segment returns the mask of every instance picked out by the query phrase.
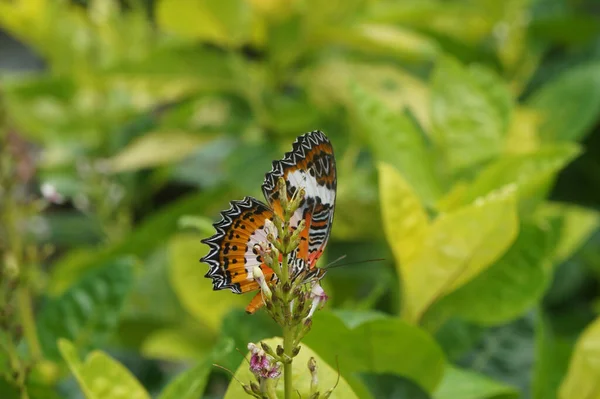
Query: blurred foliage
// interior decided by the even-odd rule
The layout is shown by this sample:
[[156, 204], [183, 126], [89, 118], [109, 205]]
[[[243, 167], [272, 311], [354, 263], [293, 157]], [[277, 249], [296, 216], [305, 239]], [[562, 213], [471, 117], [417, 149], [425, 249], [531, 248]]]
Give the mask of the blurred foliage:
[[348, 253], [348, 262], [381, 258], [385, 261], [331, 269], [324, 281], [332, 305], [317, 315], [300, 356], [316, 355], [324, 386], [336, 381], [338, 363], [342, 378], [335, 393], [339, 397], [467, 399], [516, 398], [550, 399], [600, 398], [599, 320], [600, 244], [600, 10], [594, 1], [538, 0], [407, 0], [362, 0], [317, 2], [313, 0], [176, 0], [134, 1], [0, 0], [0, 28], [43, 60], [41, 71], [3, 71], [0, 75], [0, 189], [2, 270], [0, 276], [0, 390], [2, 398], [150, 398], [239, 397], [240, 386], [214, 362], [247, 379], [242, 355], [232, 349], [280, 334], [275, 325], [260, 313], [249, 317], [241, 310], [250, 298], [212, 290], [199, 259], [207, 249], [198, 240], [212, 234], [211, 223], [229, 200], [260, 193], [261, 177], [301, 132], [323, 129], [335, 146], [338, 171], [337, 211], [326, 260]]

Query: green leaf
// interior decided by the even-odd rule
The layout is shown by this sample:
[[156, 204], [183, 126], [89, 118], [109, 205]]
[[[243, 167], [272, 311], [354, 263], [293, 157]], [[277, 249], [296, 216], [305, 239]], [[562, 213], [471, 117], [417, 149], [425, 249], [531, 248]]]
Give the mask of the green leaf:
[[407, 272], [406, 268], [412, 258], [418, 251], [429, 229], [429, 219], [424, 209], [409, 183], [404, 179], [398, 171], [388, 164], [380, 163], [378, 167], [379, 173], [379, 186], [383, 225], [387, 239], [396, 259], [396, 264], [401, 275]]
[[537, 151], [540, 147], [540, 138], [539, 127], [541, 118], [538, 111], [523, 107], [515, 107], [507, 134], [505, 152], [508, 154], [525, 154]]
[[485, 328], [464, 321], [458, 318], [452, 318], [439, 326], [435, 332], [435, 338], [443, 350], [447, 357], [449, 362], [460, 361], [464, 355], [473, 349], [481, 339]]
[[434, 204], [442, 193], [432, 167], [433, 163], [432, 155], [426, 146], [423, 136], [412, 121], [405, 115], [393, 112], [388, 109], [373, 96], [358, 86], [354, 86], [353, 95], [357, 116], [368, 135], [368, 142], [375, 156], [378, 161], [388, 163], [396, 167], [414, 189], [423, 202], [430, 205]]
[[332, 26], [323, 33], [323, 40], [335, 45], [341, 45], [352, 48], [364, 53], [378, 54], [395, 57], [407, 61], [432, 61], [439, 53], [439, 47], [435, 41], [415, 30], [398, 25], [378, 23], [354, 23], [348, 26]]
[[[231, 59], [227, 54], [215, 48], [207, 46], [201, 47], [194, 43], [183, 43], [177, 42], [166, 46], [161, 46], [153, 50], [143, 59], [125, 64], [119, 65], [115, 73], [121, 75], [138, 77], [135, 81], [142, 78], [156, 82], [164, 81], [169, 83], [168, 87], [183, 91], [175, 100], [180, 100], [185, 93], [192, 96], [205, 92], [211, 93], [223, 91], [234, 91], [238, 88]], [[172, 128], [191, 127], [173, 123], [177, 120], [184, 119], [195, 122], [192, 127], [199, 128], [198, 123], [202, 121], [202, 113], [198, 114], [199, 108], [203, 107], [197, 102], [178, 102], [175, 108], [168, 110], [160, 124]], [[213, 107], [209, 119], [216, 121], [222, 120], [229, 117], [228, 106], [222, 107]], [[171, 92], [170, 99], [174, 99]]]
[[569, 339], [557, 335], [543, 313], [538, 312], [535, 329], [536, 336], [535, 343], [536, 348], [532, 387], [532, 399], [539, 399], [556, 398], [558, 389], [562, 378], [566, 375], [573, 346]]
[[386, 22], [410, 26], [428, 32], [432, 32], [434, 37], [439, 36], [448, 37], [461, 42], [470, 43], [479, 43], [486, 39], [494, 27], [494, 23], [498, 18], [499, 9], [495, 7], [489, 7], [488, 2], [467, 3], [457, 2], [446, 3], [442, 0], [432, 1], [381, 2], [373, 3], [369, 9], [369, 16], [376, 21]]
[[[365, 101], [372, 97], [377, 99], [390, 113], [401, 114], [406, 108], [415, 116], [419, 125], [428, 130], [429, 126], [429, 92], [426, 82], [398, 67], [388, 64], [377, 64], [366, 62], [358, 62], [345, 59], [328, 59], [308, 68], [302, 76], [302, 83], [308, 92], [312, 104], [327, 111], [331, 111], [341, 103], [353, 109], [361, 106], [360, 101]], [[365, 99], [357, 98], [355, 92], [357, 88], [369, 94]], [[364, 128], [368, 129], [373, 120], [368, 120], [369, 124]]]
[[513, 155], [507, 155], [488, 165], [480, 172], [472, 183], [462, 189], [460, 193], [454, 193], [453, 198], [444, 198], [440, 204], [442, 210], [446, 211], [456, 208], [457, 206], [469, 204], [478, 198], [484, 196], [493, 191], [509, 185], [515, 185], [518, 191], [519, 200], [522, 202], [527, 200], [535, 202], [540, 195], [540, 187], [545, 187], [550, 180], [566, 165], [580, 153], [580, 148], [576, 145], [565, 144], [560, 146], [546, 146], [533, 153]]
[[492, 105], [498, 114], [500, 123], [500, 132], [507, 132], [512, 116], [512, 111], [514, 106], [511, 94], [505, 82], [492, 70], [480, 64], [474, 64], [467, 69], [470, 76], [479, 88], [485, 89], [484, 92], [487, 97], [488, 102]]
[[178, 230], [177, 222], [181, 216], [201, 212], [205, 214], [217, 213], [223, 206], [223, 198], [231, 198], [234, 194], [228, 189], [219, 189], [211, 191], [205, 191], [201, 193], [184, 197], [172, 203], [143, 220], [133, 232], [122, 241], [97, 250], [85, 249], [72, 251], [54, 264], [48, 285], [48, 293], [56, 295], [62, 292], [89, 270], [100, 267], [113, 258], [124, 253], [144, 257], [164, 243], [166, 238]]
[[594, 125], [600, 115], [600, 62], [593, 62], [570, 69], [548, 83], [532, 94], [527, 103], [534, 108], [539, 110], [543, 113], [544, 119], [540, 129], [541, 137], [547, 140], [566, 141], [578, 141], [584, 138]]
[[[294, 359], [292, 366], [293, 386], [293, 391], [298, 392], [296, 396], [303, 397], [309, 397], [310, 393], [311, 375], [307, 367], [307, 363], [311, 357], [315, 358], [318, 368], [318, 383], [319, 391], [323, 393], [336, 385], [338, 378], [338, 371], [325, 361], [307, 345], [303, 344], [302, 349]], [[340, 376], [338, 385], [333, 391], [330, 398], [349, 399], [358, 398], [342, 375]], [[257, 381], [249, 369], [248, 363], [244, 361], [237, 370], [235, 374], [236, 379], [248, 385], [251, 382]], [[224, 398], [227, 399], [235, 399], [243, 397], [247, 395], [238, 381], [233, 379], [230, 384]], [[275, 337], [261, 341], [273, 348], [275, 348], [282, 343], [282, 338]], [[278, 397], [283, 397], [283, 393], [284, 385], [282, 376], [277, 386], [277, 391]], [[247, 358], [249, 362], [249, 354]]]
[[556, 14], [533, 20], [529, 27], [530, 32], [535, 36], [547, 41], [569, 47], [579, 45], [584, 45], [600, 33], [600, 22], [597, 16], [593, 14], [573, 14], [569, 12], [565, 13], [561, 12]]
[[431, 110], [433, 135], [451, 173], [454, 173], [497, 156], [504, 148], [505, 136], [510, 115], [510, 97], [506, 88], [497, 76], [481, 68], [467, 69], [455, 61], [445, 58], [439, 61], [432, 77]]
[[[81, 213], [81, 212], [73, 210], [74, 211], [63, 211], [53, 212], [43, 216], [48, 229], [48, 236], [41, 238], [45, 244], [47, 242], [58, 247], [88, 245], [101, 241], [105, 236], [99, 221]], [[54, 186], [61, 195], [65, 196], [64, 192], [56, 186]], [[78, 191], [81, 191], [81, 186], [78, 182], [77, 187]]]
[[566, 204], [550, 202], [546, 202], [540, 206], [538, 211], [540, 215], [548, 217], [557, 217], [561, 219], [562, 223], [560, 231], [560, 238], [555, 250], [555, 263], [559, 264], [569, 259], [590, 237], [600, 226], [600, 213], [594, 210], [570, 204]]
[[163, 30], [177, 35], [184, 38], [200, 40], [210, 40], [223, 45], [236, 46], [251, 40], [252, 30], [252, 11], [248, 2], [241, 0], [206, 0], [198, 1], [176, 0], [162, 0], [157, 3], [155, 12], [159, 27]]
[[131, 321], [152, 320], [160, 325], [155, 324], [155, 328], [148, 330], [149, 334], [157, 329], [169, 329], [176, 325], [194, 322], [181, 305], [171, 286], [167, 284], [169, 273], [169, 259], [166, 244], [156, 248], [154, 252], [143, 259], [143, 268], [136, 273], [135, 283], [128, 296], [127, 305], [124, 309], [122, 318]]
[[162, 391], [157, 399], [196, 399], [203, 396], [209, 375], [213, 368], [213, 361], [232, 351], [234, 345], [232, 339], [226, 339], [217, 346], [206, 360], [200, 363], [175, 377]]
[[[313, 29], [326, 29], [332, 25], [344, 25], [355, 21], [357, 14], [359, 14], [364, 10], [365, 0], [333, 0], [325, 3], [318, 0], [306, 0], [303, 4], [303, 22]], [[254, 2], [258, 4], [263, 2]]]
[[444, 298], [433, 307], [430, 313], [435, 314], [439, 312], [458, 317], [482, 325], [494, 325], [501, 324], [516, 318], [533, 306], [541, 297], [550, 281], [552, 274], [552, 266], [551, 262], [553, 247], [552, 237], [554, 233], [550, 227], [530, 224], [524, 224], [521, 228], [517, 239], [508, 251], [496, 262], [468, 283]]
[[[377, 177], [373, 169], [369, 167], [357, 168], [355, 164], [345, 163], [343, 159], [337, 163], [338, 175], [352, 174], [353, 179], [338, 179], [337, 188], [335, 226], [332, 231], [332, 237], [338, 240], [349, 241], [363, 240], [367, 238], [372, 241], [383, 237], [380, 220], [379, 200], [377, 196]], [[356, 207], [361, 208], [362, 212], [355, 212]]]
[[122, 364], [100, 351], [94, 351], [89, 354], [83, 363], [80, 359], [76, 347], [70, 341], [63, 339], [59, 339], [58, 346], [61, 354], [64, 359], [77, 380], [84, 394], [87, 399], [102, 399], [106, 398], [123, 399], [150, 399], [150, 395], [146, 391], [140, 383]]
[[108, 166], [113, 173], [134, 171], [141, 169], [149, 168], [172, 163], [182, 160], [196, 151], [200, 146], [206, 142], [207, 138], [199, 135], [176, 131], [168, 132], [157, 131], [143, 135], [135, 140], [126, 147], [106, 161]]
[[350, 329], [341, 319], [329, 312], [321, 311], [314, 316], [311, 332], [305, 337], [304, 341], [325, 360], [331, 364], [338, 359], [345, 375], [350, 373], [361, 372], [399, 375], [412, 380], [428, 392], [432, 392], [441, 380], [445, 366], [445, 361], [443, 353], [433, 338], [424, 331], [395, 318], [379, 318], [367, 321]]
[[360, 376], [361, 380], [364, 381], [373, 397], [379, 399], [431, 399], [430, 395], [415, 383], [408, 379], [390, 374], [377, 374], [361, 373]]
[[177, 378], [168, 384], [158, 397], [160, 399], [196, 399], [201, 397], [205, 389], [208, 377], [213, 367], [211, 363], [203, 362], [176, 377]]
[[[189, 311], [192, 315], [216, 333], [219, 328], [225, 314], [233, 308], [245, 306], [252, 299], [247, 296], [237, 295], [229, 291], [213, 291], [211, 279], [204, 277], [209, 267], [198, 260], [207, 253], [208, 247], [200, 242], [200, 236], [189, 234], [180, 234], [172, 238], [169, 243], [170, 264], [169, 277], [172, 286], [185, 309]], [[212, 306], [207, 306], [208, 302]]]
[[560, 387], [558, 397], [560, 399], [585, 398], [595, 399], [600, 398], [600, 365], [600, 318], [598, 318], [588, 326], [578, 340], [573, 354], [570, 361], [568, 372]]
[[384, 319], [389, 317], [384, 313], [377, 311], [345, 310], [341, 309], [339, 310], [334, 310], [333, 313], [341, 319], [348, 328], [355, 328], [362, 324], [373, 320]]
[[130, 258], [120, 258], [100, 269], [92, 272], [87, 275], [62, 295], [49, 301], [40, 312], [37, 324], [40, 342], [47, 357], [54, 359], [59, 357], [56, 341], [60, 338], [66, 338], [75, 342], [78, 347], [87, 349], [101, 345], [106, 341], [117, 327], [121, 310], [127, 294], [130, 290], [133, 280], [132, 266], [134, 261]]
[[3, 395], [3, 399], [19, 399], [21, 396], [17, 387], [7, 381], [3, 378], [0, 378], [0, 391]]
[[418, 322], [426, 311], [434, 302], [456, 290], [474, 278], [500, 258], [516, 238], [518, 230], [518, 222], [514, 189], [507, 187], [507, 189], [495, 192], [463, 208], [448, 214], [443, 214], [434, 221], [420, 249], [405, 268], [406, 272], [403, 281], [403, 318], [412, 323]]
[[487, 328], [483, 330], [475, 348], [460, 359], [460, 366], [518, 388], [521, 393], [529, 389], [531, 385], [531, 372], [535, 358], [534, 323], [532, 313], [528, 313], [525, 317], [497, 327]]
[[153, 359], [172, 361], [188, 361], [192, 359], [203, 359], [214, 346], [216, 339], [212, 333], [197, 323], [190, 317], [178, 316], [174, 321], [166, 320], [160, 317], [143, 316], [138, 318], [129, 318], [124, 315], [121, 319], [117, 333], [111, 343], [118, 347], [141, 353], [145, 357]]
[[434, 394], [432, 399], [453, 399], [457, 398], [464, 399], [510, 399], [519, 397], [519, 392], [514, 388], [497, 382], [482, 375], [470, 371], [464, 370], [454, 367], [448, 367], [445, 374], [442, 382]]
[[150, 333], [141, 343], [139, 351], [144, 357], [155, 359], [175, 361], [204, 358], [210, 351], [215, 342], [215, 338], [211, 331], [179, 328], [164, 328]]

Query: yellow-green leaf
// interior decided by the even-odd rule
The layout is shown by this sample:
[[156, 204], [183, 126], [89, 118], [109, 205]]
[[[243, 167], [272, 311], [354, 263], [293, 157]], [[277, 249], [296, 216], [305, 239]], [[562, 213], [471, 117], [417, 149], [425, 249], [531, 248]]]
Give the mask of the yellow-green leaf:
[[407, 107], [425, 130], [429, 130], [429, 90], [425, 82], [408, 73], [399, 67], [361, 62], [351, 62], [347, 60], [328, 60], [309, 68], [302, 78], [302, 84], [306, 87], [312, 103], [318, 106], [330, 109], [342, 103], [351, 107], [356, 99], [352, 92], [351, 82], [359, 86], [393, 113], [400, 113]]
[[596, 231], [600, 225], [600, 214], [598, 211], [570, 204], [565, 204], [549, 202], [542, 204], [538, 212], [541, 216], [552, 216], [559, 217], [562, 221], [559, 240], [554, 253], [555, 258], [554, 263], [559, 264], [566, 260], [589, 239], [590, 235]]
[[522, 107], [517, 107], [513, 113], [513, 117], [509, 126], [506, 139], [505, 152], [511, 154], [522, 154], [534, 152], [540, 147], [540, 139], [538, 130], [541, 121], [541, 117], [539, 113], [530, 109]]
[[498, 17], [498, 10], [489, 6], [490, 2], [476, 2], [472, 3], [456, 2], [445, 2], [441, 0], [433, 1], [381, 1], [370, 3], [369, 14], [371, 20], [408, 26], [428, 32], [435, 32], [435, 37], [442, 37], [462, 43], [478, 44], [487, 38], [492, 31], [495, 22]]
[[427, 317], [442, 314], [442, 319], [446, 316], [456, 316], [480, 325], [498, 325], [516, 318], [532, 307], [543, 294], [552, 275], [551, 258], [554, 240], [552, 240], [553, 232], [545, 223], [537, 224], [523, 224], [520, 229], [519, 235], [514, 243], [506, 253], [496, 262], [462, 287], [450, 294], [434, 305]]
[[577, 398], [594, 399], [600, 399], [600, 318], [597, 318], [583, 333], [576, 344], [575, 349], [570, 362], [567, 374], [560, 387], [558, 397], [560, 399], [573, 399]]
[[87, 399], [103, 399], [107, 398], [116, 399], [150, 399], [150, 395], [146, 391], [139, 381], [131, 374], [129, 370], [120, 363], [104, 353], [100, 351], [92, 351], [82, 363], [74, 345], [69, 341], [61, 338], [58, 343], [59, 349], [70, 370], [74, 375]]
[[453, 60], [444, 58], [438, 64], [433, 74], [431, 101], [433, 136], [451, 174], [490, 159], [499, 154], [504, 147], [505, 134], [510, 108], [510, 98], [507, 93], [507, 89], [499, 78], [490, 72], [479, 69], [469, 70]]
[[215, 339], [209, 331], [192, 331], [179, 328], [165, 328], [151, 333], [141, 344], [140, 353], [147, 358], [176, 361], [203, 358], [210, 350], [215, 343]]
[[368, 23], [354, 24], [347, 28], [338, 26], [330, 28], [323, 33], [324, 39], [335, 44], [340, 44], [366, 52], [378, 54], [386, 54], [389, 56], [396, 56], [402, 59], [407, 60], [428, 61], [434, 59], [439, 52], [439, 47], [436, 42], [419, 32], [408, 28], [390, 24]]
[[378, 167], [379, 175], [379, 186], [383, 225], [388, 242], [394, 254], [399, 271], [404, 275], [411, 259], [421, 246], [429, 226], [428, 216], [412, 188], [395, 168], [385, 163], [380, 163]]
[[398, 169], [413, 188], [423, 202], [428, 205], [433, 205], [440, 196], [441, 192], [440, 185], [434, 170], [435, 158], [426, 143], [423, 135], [413, 121], [406, 115], [401, 112], [394, 112], [390, 110], [375, 97], [357, 85], [353, 85], [353, 97], [355, 112], [365, 133], [372, 152], [377, 161], [389, 163]]
[[501, 191], [495, 192], [465, 207], [448, 214], [443, 214], [434, 221], [420, 249], [406, 268], [408, 270], [402, 283], [404, 292], [403, 305], [404, 310], [403, 317], [410, 322], [418, 322], [423, 314], [435, 301], [459, 288], [479, 274], [502, 256], [517, 236], [518, 222], [514, 187], [509, 187]]
[[174, 131], [172, 132], [155, 132], [144, 135], [134, 141], [117, 154], [108, 160], [108, 166], [112, 172], [117, 172], [132, 171], [172, 163], [181, 160], [190, 155], [208, 140], [200, 135]]
[[[323, 393], [331, 388], [335, 385], [338, 378], [338, 371], [332, 367], [323, 360], [308, 346], [303, 344], [300, 352], [294, 359], [292, 366], [293, 391], [297, 392], [296, 396], [309, 398], [310, 394], [311, 375], [307, 367], [310, 357], [314, 357], [317, 362], [318, 368], [318, 383], [319, 391]], [[340, 375], [338, 385], [333, 391], [330, 398], [335, 399], [347, 399], [358, 398], [344, 378]], [[243, 361], [235, 374], [236, 378], [243, 383], [248, 384], [256, 381], [249, 369], [248, 362]], [[235, 399], [247, 396], [240, 383], [233, 379], [230, 384], [224, 399]], [[275, 337], [261, 341], [274, 348], [282, 344], [282, 338]], [[277, 386], [277, 391], [278, 397], [283, 398], [283, 374]]]
[[250, 301], [250, 297], [235, 294], [227, 290], [221, 291], [213, 291], [211, 279], [204, 277], [208, 269], [208, 265], [199, 262], [199, 259], [207, 253], [208, 247], [200, 242], [201, 237], [193, 234], [181, 234], [172, 238], [169, 243], [170, 268], [169, 273], [170, 281], [183, 307], [199, 320], [204, 323], [216, 333], [219, 329], [223, 316], [234, 307], [241, 307]]
[[53, 2], [45, 0], [17, 0], [9, 2], [0, 2], [0, 25], [7, 31], [11, 33], [15, 36], [24, 39], [34, 40], [38, 38], [40, 33], [46, 26], [44, 20], [48, 13], [48, 5]]
[[155, 10], [159, 27], [166, 32], [173, 33], [184, 38], [199, 39], [207, 39], [220, 40], [223, 34], [219, 25], [210, 14], [202, 1], [178, 0], [163, 0], [156, 3], [156, 10]]
[[156, 12], [158, 24], [163, 30], [188, 39], [209, 40], [225, 45], [238, 45], [250, 41], [253, 31], [253, 21], [252, 10], [249, 3], [244, 0], [160, 0], [157, 5]]
[[493, 191], [509, 185], [515, 185], [518, 191], [518, 196], [520, 201], [530, 200], [534, 202], [540, 195], [541, 190], [560, 170], [580, 153], [579, 145], [571, 144], [566, 144], [559, 146], [545, 146], [532, 153], [509, 155], [503, 157], [489, 164], [480, 172], [472, 183], [458, 193], [453, 192], [451, 200], [446, 197], [439, 202], [440, 209], [447, 211], [470, 203], [476, 199]]

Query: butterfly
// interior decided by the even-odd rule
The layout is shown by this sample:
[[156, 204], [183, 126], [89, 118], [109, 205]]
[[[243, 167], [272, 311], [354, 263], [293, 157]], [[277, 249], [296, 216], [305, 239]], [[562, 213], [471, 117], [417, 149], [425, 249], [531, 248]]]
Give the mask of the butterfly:
[[303, 219], [306, 227], [300, 234], [301, 239], [298, 248], [288, 255], [288, 263], [292, 269], [292, 278], [305, 271], [307, 276], [320, 279], [324, 274], [324, 270], [316, 267], [316, 263], [324, 250], [330, 235], [334, 213], [337, 183], [335, 158], [332, 145], [326, 135], [320, 131], [312, 131], [298, 137], [292, 145], [292, 151], [286, 153], [282, 159], [273, 161], [271, 171], [266, 173], [262, 188], [266, 204], [250, 196], [230, 202], [230, 208], [221, 212], [221, 219], [213, 225], [217, 231], [214, 235], [201, 241], [209, 246], [209, 253], [199, 261], [209, 264], [209, 269], [205, 276], [212, 279], [214, 290], [228, 289], [237, 294], [259, 290], [245, 310], [252, 314], [264, 304], [260, 291], [260, 286], [253, 278], [253, 270], [256, 265], [260, 267], [267, 282], [274, 281], [277, 277], [272, 270], [263, 261], [255, 246], [261, 242], [266, 242], [265, 220], [272, 220], [275, 214], [282, 217], [283, 211], [279, 198], [280, 193], [277, 187], [278, 179], [283, 177], [286, 183], [288, 200], [298, 190], [304, 187], [305, 195], [290, 220], [290, 227], [295, 230]]

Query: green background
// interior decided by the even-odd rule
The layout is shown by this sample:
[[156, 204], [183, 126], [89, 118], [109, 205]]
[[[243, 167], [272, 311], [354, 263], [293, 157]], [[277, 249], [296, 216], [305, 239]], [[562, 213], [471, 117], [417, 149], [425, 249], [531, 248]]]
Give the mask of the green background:
[[[334, 144], [338, 174], [338, 195], [331, 239], [320, 266], [345, 254], [344, 262], [385, 259], [333, 268], [322, 281], [330, 302], [315, 317], [304, 343], [321, 361], [321, 391], [328, 390], [339, 369], [342, 377], [336, 397], [466, 399], [511, 398], [600, 399], [600, 251], [600, 8], [594, 0], [349, 0], [178, 0], [132, 1], [0, 0], [0, 184], [2, 270], [0, 274], [0, 390], [2, 398], [198, 398], [239, 397], [240, 388], [218, 364], [250, 382], [243, 357], [247, 343], [281, 334], [263, 311], [249, 317], [242, 310], [252, 297], [212, 291], [200, 259], [208, 249], [199, 241], [213, 234], [212, 224], [229, 201], [251, 195], [262, 200], [260, 185], [273, 160], [281, 158], [298, 135], [319, 128]], [[299, 362], [294, 372], [309, 373]]]

